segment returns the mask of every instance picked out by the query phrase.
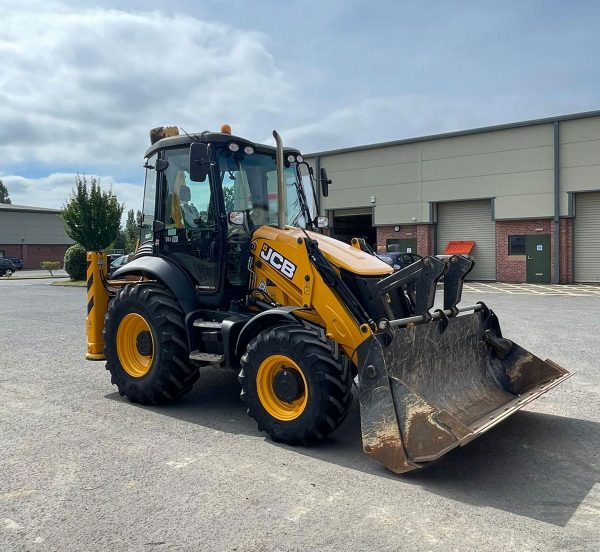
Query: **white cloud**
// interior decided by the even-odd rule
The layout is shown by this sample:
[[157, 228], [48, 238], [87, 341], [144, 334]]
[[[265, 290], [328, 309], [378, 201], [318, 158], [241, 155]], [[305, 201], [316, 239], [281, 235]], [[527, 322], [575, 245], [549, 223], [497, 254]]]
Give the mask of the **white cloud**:
[[3, 16], [0, 28], [0, 57], [3, 61], [0, 76], [0, 162], [5, 167], [36, 163], [51, 167], [65, 167], [86, 172], [91, 167], [137, 167], [148, 142], [149, 128], [165, 124], [176, 124], [188, 130], [215, 129], [221, 122], [231, 122], [237, 132], [251, 134], [255, 126], [264, 126], [263, 120], [285, 110], [292, 87], [265, 46], [263, 36], [181, 15], [167, 16], [158, 12], [133, 13], [115, 10], [73, 8], [45, 2], [14, 8], [13, 3], [0, 1]]

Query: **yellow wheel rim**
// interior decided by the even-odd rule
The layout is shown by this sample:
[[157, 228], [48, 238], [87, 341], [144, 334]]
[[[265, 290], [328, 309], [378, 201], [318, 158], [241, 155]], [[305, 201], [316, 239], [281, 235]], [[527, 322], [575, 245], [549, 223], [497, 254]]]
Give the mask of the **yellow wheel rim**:
[[[258, 396], [262, 405], [271, 416], [282, 421], [291, 421], [297, 419], [305, 410], [308, 400], [308, 388], [305, 376], [296, 362], [284, 355], [273, 355], [265, 359], [259, 367], [256, 380]], [[300, 396], [295, 400], [291, 402], [287, 402], [280, 399], [277, 395], [274, 388], [274, 382], [276, 375], [284, 369], [295, 372], [300, 378], [303, 384], [303, 389]]]
[[[117, 332], [116, 340], [117, 354], [121, 365], [127, 374], [133, 377], [141, 377], [147, 374], [152, 366], [153, 360], [154, 344], [151, 329], [144, 317], [136, 313], [129, 313], [120, 322]], [[146, 347], [140, 347], [140, 343], [146, 340]], [[145, 332], [149, 337], [149, 348], [147, 343], [148, 337], [141, 335]]]

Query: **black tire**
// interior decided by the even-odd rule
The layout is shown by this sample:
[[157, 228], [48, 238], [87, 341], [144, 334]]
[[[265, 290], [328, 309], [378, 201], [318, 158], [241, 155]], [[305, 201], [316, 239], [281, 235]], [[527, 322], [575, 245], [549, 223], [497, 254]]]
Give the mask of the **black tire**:
[[[246, 402], [248, 415], [256, 420], [259, 430], [267, 432], [274, 441], [280, 441], [291, 445], [304, 444], [321, 440], [340, 425], [347, 416], [352, 400], [352, 376], [347, 358], [339, 353], [337, 345], [315, 331], [300, 325], [278, 326], [265, 330], [250, 342], [245, 354], [241, 358], [241, 370], [238, 378], [242, 387], [241, 397]], [[301, 370], [306, 382], [308, 394], [306, 406], [297, 418], [290, 421], [283, 421], [270, 414], [261, 401], [257, 388], [257, 374], [264, 360], [275, 355], [283, 355], [292, 359]]]
[[[168, 289], [156, 284], [135, 284], [125, 286], [111, 302], [105, 320], [103, 336], [105, 345], [106, 368], [111, 374], [111, 382], [117, 386], [120, 394], [126, 396], [130, 401], [145, 404], [156, 404], [172, 400], [188, 392], [199, 377], [198, 368], [190, 365], [183, 311], [174, 295]], [[117, 332], [124, 317], [132, 312], [142, 316], [150, 328], [152, 336], [152, 355], [151, 366], [145, 375], [138, 377], [129, 374], [124, 368], [119, 357], [117, 345]]]

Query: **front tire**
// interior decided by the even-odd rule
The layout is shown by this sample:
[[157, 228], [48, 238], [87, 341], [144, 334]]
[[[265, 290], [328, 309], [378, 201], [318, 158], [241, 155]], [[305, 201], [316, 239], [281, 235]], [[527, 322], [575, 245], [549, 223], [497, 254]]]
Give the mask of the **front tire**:
[[103, 335], [105, 344], [106, 368], [111, 374], [111, 382], [117, 386], [120, 394], [126, 396], [129, 400], [143, 404], [155, 404], [171, 400], [184, 394], [191, 389], [199, 375], [198, 369], [189, 365], [189, 356], [183, 311], [177, 300], [169, 290], [157, 284], [134, 284], [125, 286], [111, 302], [106, 316]]
[[293, 445], [304, 444], [320, 440], [339, 426], [347, 415], [352, 399], [352, 375], [347, 359], [339, 353], [336, 345], [317, 332], [299, 325], [275, 326], [262, 332], [248, 345], [247, 351], [241, 358], [242, 369], [239, 378], [242, 388], [241, 398], [246, 402], [248, 415], [255, 419], [260, 430], [266, 431], [273, 440]]

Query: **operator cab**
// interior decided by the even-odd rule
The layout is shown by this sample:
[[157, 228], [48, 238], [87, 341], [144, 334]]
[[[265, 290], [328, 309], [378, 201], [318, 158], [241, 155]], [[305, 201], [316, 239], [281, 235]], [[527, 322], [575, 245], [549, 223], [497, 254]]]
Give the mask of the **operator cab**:
[[[205, 132], [200, 134], [178, 135], [176, 127], [154, 129], [150, 136], [155, 141], [146, 153], [146, 174], [140, 244], [152, 244], [153, 255], [167, 258], [184, 269], [193, 282], [200, 301], [207, 306], [227, 306], [247, 293], [248, 279], [249, 245], [253, 230], [264, 225], [278, 225], [278, 209], [276, 149], [233, 136], [225, 124], [220, 133]], [[284, 152], [286, 194], [285, 209], [287, 226], [312, 227], [311, 208], [304, 192], [300, 167], [302, 158], [298, 150], [286, 148]], [[190, 176], [190, 162], [193, 169]]]

